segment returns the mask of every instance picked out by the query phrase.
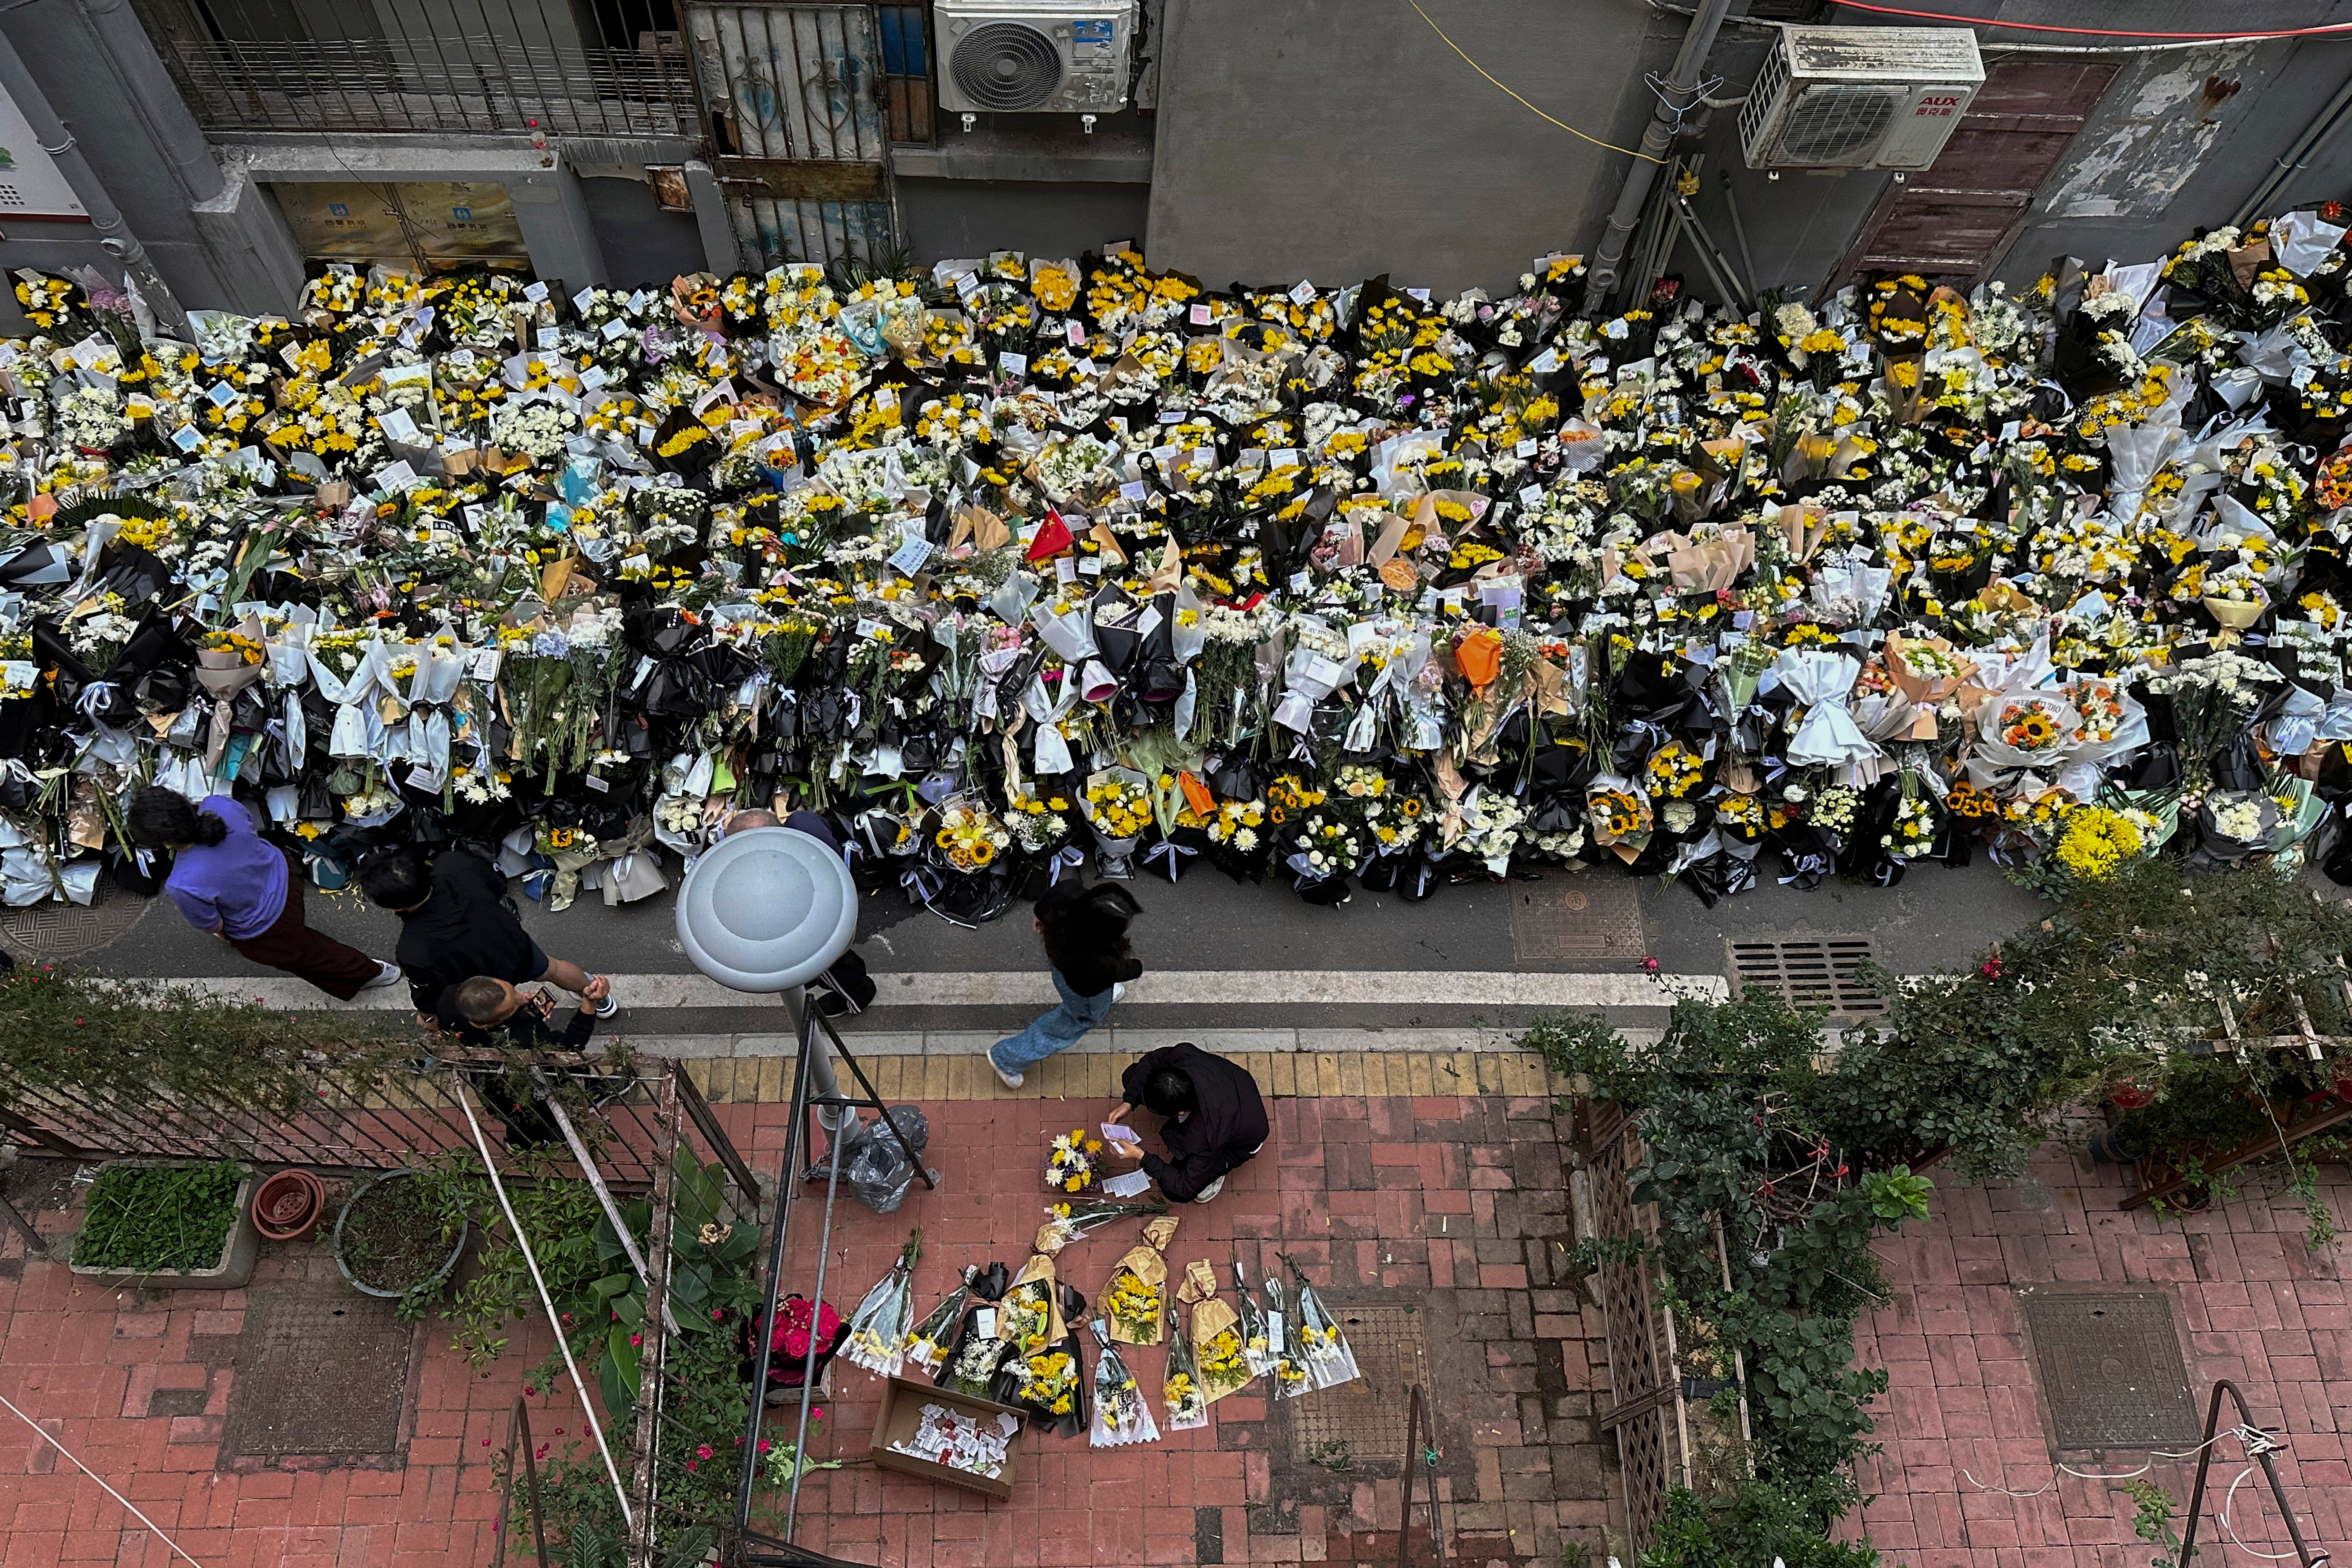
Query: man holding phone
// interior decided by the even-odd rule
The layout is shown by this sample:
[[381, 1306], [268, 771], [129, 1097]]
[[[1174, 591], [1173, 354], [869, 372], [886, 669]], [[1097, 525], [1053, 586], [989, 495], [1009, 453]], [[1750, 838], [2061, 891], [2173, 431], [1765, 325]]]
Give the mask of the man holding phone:
[[[1171, 1201], [1205, 1203], [1219, 1194], [1225, 1175], [1261, 1151], [1271, 1131], [1263, 1098], [1253, 1077], [1240, 1065], [1186, 1042], [1149, 1053], [1127, 1069], [1122, 1078], [1123, 1100], [1113, 1108], [1106, 1121], [1107, 1163], [1120, 1167], [1138, 1165]], [[1111, 1134], [1114, 1129], [1124, 1131], [1124, 1118], [1139, 1107], [1166, 1118], [1160, 1133], [1168, 1154], [1163, 1158]]]
[[581, 994], [579, 1004], [559, 1030], [553, 1023], [557, 1002], [551, 993], [543, 989], [527, 992], [509, 982], [489, 975], [478, 975], [451, 987], [447, 999], [463, 1025], [459, 1036], [468, 1044], [484, 1044], [494, 1031], [504, 1030], [509, 1045], [522, 1049], [584, 1050], [600, 1017], [599, 1008], [609, 990], [609, 982], [602, 975], [591, 978]]

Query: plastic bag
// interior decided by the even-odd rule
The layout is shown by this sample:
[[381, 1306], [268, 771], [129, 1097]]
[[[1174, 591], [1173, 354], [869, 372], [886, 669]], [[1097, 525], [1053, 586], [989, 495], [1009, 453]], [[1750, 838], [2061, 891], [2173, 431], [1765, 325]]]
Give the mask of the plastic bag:
[[[880, 1120], [867, 1121], [862, 1119], [838, 1135], [846, 1141], [842, 1152], [842, 1175], [845, 1184], [858, 1201], [878, 1214], [895, 1213], [916, 1178], [917, 1167]], [[929, 1123], [919, 1109], [908, 1105], [890, 1106], [887, 1114], [914, 1152], [919, 1156], [928, 1145]]]

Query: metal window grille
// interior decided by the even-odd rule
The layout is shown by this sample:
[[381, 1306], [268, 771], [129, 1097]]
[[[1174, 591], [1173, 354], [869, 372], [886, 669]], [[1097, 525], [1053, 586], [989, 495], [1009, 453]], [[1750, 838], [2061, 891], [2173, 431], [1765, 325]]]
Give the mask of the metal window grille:
[[883, 67], [882, 87], [890, 142], [896, 143], [931, 144], [936, 139], [932, 62], [930, 7], [928, 3], [878, 5]]
[[405, 5], [355, 7], [328, 0], [162, 0], [148, 9], [150, 24], [201, 125], [214, 131], [547, 132], [551, 135], [697, 136], [700, 123], [691, 72], [675, 30], [638, 27], [610, 42], [562, 0], [454, 0], [429, 12]]

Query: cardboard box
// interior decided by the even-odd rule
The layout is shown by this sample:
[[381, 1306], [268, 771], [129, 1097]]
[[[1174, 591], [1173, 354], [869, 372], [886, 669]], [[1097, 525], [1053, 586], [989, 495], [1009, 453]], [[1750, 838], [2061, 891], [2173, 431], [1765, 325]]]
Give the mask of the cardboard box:
[[1027, 1415], [1024, 1411], [923, 1383], [896, 1376], [887, 1378], [870, 1450], [871, 1460], [878, 1468], [971, 1490], [1002, 1500], [1011, 1499], [1016, 1477], [1022, 1434], [1016, 1433], [1008, 1445], [1003, 1474], [993, 1479], [952, 1468], [892, 1450], [891, 1445], [911, 1436], [919, 1425], [924, 1405], [938, 1405], [984, 1422], [999, 1415], [1010, 1415], [1026, 1426]]

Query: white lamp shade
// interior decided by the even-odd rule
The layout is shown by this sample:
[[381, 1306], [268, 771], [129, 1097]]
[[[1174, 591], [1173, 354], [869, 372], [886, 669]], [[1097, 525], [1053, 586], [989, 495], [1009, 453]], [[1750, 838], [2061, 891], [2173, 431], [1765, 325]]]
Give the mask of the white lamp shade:
[[779, 826], [733, 832], [696, 861], [685, 879], [677, 903], [677, 926], [684, 950], [700, 972], [728, 987], [752, 994], [774, 994], [807, 984], [845, 952], [855, 936], [857, 910], [856, 889], [839, 853], [810, 835]]

